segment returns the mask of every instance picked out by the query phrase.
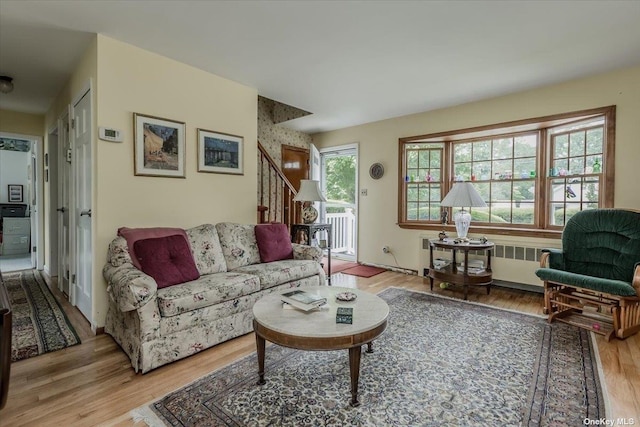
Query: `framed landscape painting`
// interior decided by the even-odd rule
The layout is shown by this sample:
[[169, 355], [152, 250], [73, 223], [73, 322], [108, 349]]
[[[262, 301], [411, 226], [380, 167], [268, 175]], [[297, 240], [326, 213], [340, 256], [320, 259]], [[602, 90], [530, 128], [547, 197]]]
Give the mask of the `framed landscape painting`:
[[152, 176], [185, 178], [185, 123], [141, 114], [134, 113], [134, 174], [138, 176]]
[[229, 134], [201, 129], [198, 129], [198, 172], [206, 172], [243, 175], [243, 137]]

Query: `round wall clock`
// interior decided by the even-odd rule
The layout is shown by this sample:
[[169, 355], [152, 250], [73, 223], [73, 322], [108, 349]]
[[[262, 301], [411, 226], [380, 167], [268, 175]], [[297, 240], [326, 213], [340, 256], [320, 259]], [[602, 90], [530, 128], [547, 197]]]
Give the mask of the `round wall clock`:
[[371, 177], [376, 180], [381, 178], [384, 174], [384, 168], [382, 164], [380, 163], [375, 163], [371, 165], [369, 172]]

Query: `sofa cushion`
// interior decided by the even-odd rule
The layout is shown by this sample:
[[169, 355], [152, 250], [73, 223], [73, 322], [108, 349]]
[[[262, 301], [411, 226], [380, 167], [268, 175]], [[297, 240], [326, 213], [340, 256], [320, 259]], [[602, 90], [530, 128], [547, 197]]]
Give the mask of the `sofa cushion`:
[[118, 229], [118, 235], [123, 237], [126, 239], [129, 252], [133, 265], [140, 269], [142, 268], [138, 260], [134, 245], [138, 240], [163, 237], [173, 235], [182, 235], [186, 240], [187, 236], [184, 230], [179, 228], [166, 228], [162, 227], [148, 228], [134, 228], [122, 227]]
[[197, 280], [170, 287], [159, 289], [157, 293], [158, 307], [162, 317], [168, 317], [187, 312], [250, 294], [259, 290], [260, 286], [258, 277], [234, 272], [227, 272], [200, 276]]
[[219, 239], [217, 230], [213, 224], [205, 224], [188, 229], [186, 231], [194, 258], [195, 263], [200, 275], [223, 272], [227, 272], [227, 266]]
[[259, 278], [261, 289], [266, 289], [274, 286], [292, 281], [309, 277], [320, 274], [323, 271], [321, 265], [315, 261], [309, 260], [283, 260], [269, 263], [259, 264], [241, 267], [234, 271], [253, 275]]
[[142, 271], [155, 279], [158, 289], [198, 279], [200, 275], [197, 269], [187, 240], [182, 235], [171, 235], [166, 237], [152, 238], [139, 240], [135, 242], [134, 246]]
[[216, 226], [228, 270], [230, 271], [243, 266], [260, 263], [260, 256], [255, 236], [254, 225], [246, 225], [227, 222], [216, 224]]
[[265, 263], [269, 262], [295, 258], [293, 255], [293, 250], [287, 226], [281, 223], [275, 223], [273, 224], [259, 224], [255, 226], [255, 235], [260, 256], [261, 262]]

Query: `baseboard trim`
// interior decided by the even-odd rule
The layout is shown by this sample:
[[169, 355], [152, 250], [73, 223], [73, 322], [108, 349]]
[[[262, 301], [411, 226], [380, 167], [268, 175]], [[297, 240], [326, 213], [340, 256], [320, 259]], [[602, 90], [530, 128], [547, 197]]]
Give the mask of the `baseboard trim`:
[[414, 275], [418, 275], [418, 271], [416, 270], [399, 267], [386, 265], [382, 264], [371, 263], [361, 262], [360, 264], [367, 266], [382, 268], [392, 271], [401, 273], [406, 274]]

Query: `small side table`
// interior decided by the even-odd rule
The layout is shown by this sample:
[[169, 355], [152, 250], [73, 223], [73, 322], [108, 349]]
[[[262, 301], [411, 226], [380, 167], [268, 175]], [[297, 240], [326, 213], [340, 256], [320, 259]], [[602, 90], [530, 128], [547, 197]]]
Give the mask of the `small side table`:
[[[434, 279], [464, 286], [464, 300], [467, 300], [469, 285], [486, 286], [489, 295], [492, 282], [491, 257], [491, 252], [494, 248], [494, 243], [490, 242], [479, 244], [462, 243], [458, 244], [448, 241], [443, 241], [436, 239], [429, 240], [430, 252], [429, 271], [430, 289], [433, 290]], [[486, 251], [487, 263], [484, 271], [477, 274], [468, 273], [469, 251], [482, 250]], [[452, 259], [450, 264], [437, 270], [434, 265], [434, 248], [452, 249]], [[457, 251], [464, 252], [464, 268], [460, 269], [457, 265], [456, 255]]]
[[331, 258], [332, 236], [332, 225], [329, 223], [313, 223], [311, 224], [291, 224], [291, 241], [295, 243], [299, 243], [299, 234], [302, 234], [306, 240], [306, 244], [310, 245], [315, 236], [318, 231], [327, 231], [327, 243], [326, 247], [321, 249], [327, 249], [328, 285], [331, 286]]

